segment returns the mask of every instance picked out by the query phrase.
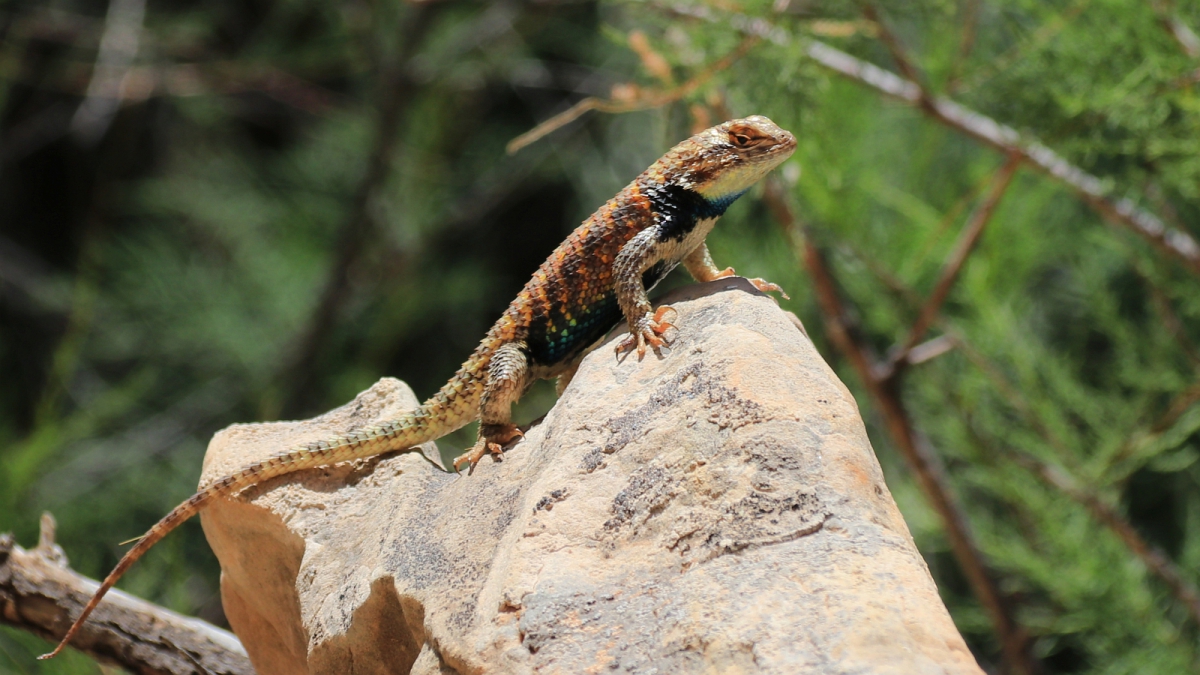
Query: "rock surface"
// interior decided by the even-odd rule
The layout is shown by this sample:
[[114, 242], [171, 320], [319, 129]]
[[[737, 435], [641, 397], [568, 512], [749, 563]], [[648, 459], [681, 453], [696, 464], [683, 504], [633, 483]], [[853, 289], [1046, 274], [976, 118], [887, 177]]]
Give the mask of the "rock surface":
[[[851, 395], [817, 353], [795, 319], [740, 279], [689, 287], [666, 299], [678, 310], [676, 342], [661, 357], [615, 359], [611, 338], [590, 355], [551, 412], [498, 462], [485, 459], [471, 477], [440, 473], [416, 452], [282, 477], [210, 507], [202, 516], [205, 532], [222, 565], [222, 593], [227, 615], [261, 675], [305, 673], [886, 673], [981, 673], [944, 607], [886, 486]], [[202, 483], [286, 447], [387, 419], [417, 404], [408, 387], [385, 378], [346, 406], [309, 421], [235, 426], [216, 434], [207, 454]]]

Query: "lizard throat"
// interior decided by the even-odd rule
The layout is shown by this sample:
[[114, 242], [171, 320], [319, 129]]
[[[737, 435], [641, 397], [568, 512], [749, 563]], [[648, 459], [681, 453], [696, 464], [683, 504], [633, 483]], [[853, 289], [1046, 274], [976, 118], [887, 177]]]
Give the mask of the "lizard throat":
[[659, 241], [681, 240], [691, 233], [698, 221], [719, 218], [737, 198], [744, 194], [745, 190], [714, 198], [706, 197], [691, 189], [675, 184], [667, 184], [643, 188], [643, 193], [649, 199], [659, 231]]

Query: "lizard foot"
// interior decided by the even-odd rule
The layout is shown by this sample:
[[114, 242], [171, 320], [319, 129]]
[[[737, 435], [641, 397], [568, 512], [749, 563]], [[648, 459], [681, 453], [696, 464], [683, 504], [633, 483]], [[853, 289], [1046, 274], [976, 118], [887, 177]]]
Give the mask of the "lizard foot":
[[773, 292], [778, 292], [785, 300], [790, 300], [790, 296], [778, 285], [764, 280], [760, 278], [749, 278], [748, 280], [755, 288], [764, 293]]
[[490, 425], [481, 425], [479, 441], [467, 452], [454, 459], [453, 464], [455, 471], [460, 471], [462, 464], [469, 462], [468, 476], [472, 473], [478, 462], [488, 453], [498, 457], [503, 455], [504, 447], [516, 439], [523, 438], [523, 433], [514, 425], [510, 424]]
[[659, 307], [653, 315], [648, 313], [638, 321], [636, 330], [631, 331], [616, 347], [616, 352], [619, 356], [624, 352], [636, 349], [640, 361], [644, 356], [647, 343], [657, 352], [663, 346], [669, 346], [670, 342], [666, 338], [662, 337], [668, 329], [675, 328], [674, 324], [663, 320], [665, 315], [669, 312], [678, 313], [673, 308], [664, 305]]
[[[777, 292], [785, 299], [790, 300], [790, 297], [777, 285], [760, 278], [746, 278], [757, 290], [764, 293]], [[719, 272], [709, 280], [717, 280], [737, 276], [732, 267], [728, 267]]]

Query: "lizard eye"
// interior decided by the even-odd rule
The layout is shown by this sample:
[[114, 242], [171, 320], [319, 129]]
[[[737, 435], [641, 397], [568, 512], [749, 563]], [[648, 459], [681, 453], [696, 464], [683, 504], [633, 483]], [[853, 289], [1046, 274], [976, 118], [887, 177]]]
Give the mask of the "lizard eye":
[[744, 125], [738, 125], [728, 130], [728, 140], [730, 144], [739, 149], [746, 149], [751, 148], [759, 144], [766, 139], [764, 135], [751, 127]]

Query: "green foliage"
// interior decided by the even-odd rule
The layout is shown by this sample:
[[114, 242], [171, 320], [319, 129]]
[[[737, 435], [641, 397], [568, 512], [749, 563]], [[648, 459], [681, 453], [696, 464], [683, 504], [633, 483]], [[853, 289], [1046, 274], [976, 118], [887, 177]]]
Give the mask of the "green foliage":
[[[157, 88], [124, 104], [96, 146], [80, 141], [68, 128], [94, 62], [107, 4], [97, 0], [15, 5], [0, 27], [0, 437], [0, 528], [33, 545], [39, 511], [52, 510], [73, 568], [97, 577], [116, 561], [119, 541], [138, 534], [193, 490], [205, 441], [227, 423], [306, 416], [342, 403], [383, 375], [397, 376], [428, 395], [450, 375], [530, 273], [567, 232], [689, 129], [697, 117], [761, 113], [798, 133], [797, 155], [779, 172], [791, 203], [829, 259], [865, 343], [882, 355], [904, 340], [964, 225], [1006, 158], [867, 87], [832, 76], [805, 56], [805, 40], [819, 39], [896, 73], [903, 69], [860, 3], [745, 1], [738, 10], [767, 21], [788, 40], [757, 42], [724, 70], [712, 66], [745, 45], [724, 3], [706, 3], [716, 22], [682, 18], [659, 3], [441, 3], [424, 11], [408, 3], [150, 3], [135, 65], [158, 72]], [[977, 540], [1047, 673], [1179, 673], [1197, 670], [1197, 627], [1178, 598], [1091, 510], [1029, 470], [1030, 460], [1054, 467], [1124, 518], [1194, 585], [1200, 568], [1200, 278], [1123, 228], [1109, 225], [1056, 180], [1022, 168], [1005, 194], [928, 337], [950, 335], [955, 349], [907, 370], [900, 393], [920, 433], [936, 448]], [[1200, 30], [1200, 5], [1180, 2], [932, 0], [876, 4], [875, 13], [929, 88], [1042, 142], [1173, 226], [1200, 237], [1199, 64], [1164, 29], [1168, 18]], [[758, 190], [734, 206], [709, 240], [718, 263], [782, 284], [819, 347], [854, 391], [895, 497], [957, 623], [983, 665], [1002, 662], [993, 626], [957, 565], [940, 518], [908, 470], [859, 377], [824, 335], [822, 315], [793, 233], [780, 230]], [[194, 523], [162, 543], [126, 577], [124, 589], [221, 623], [215, 564]], [[655, 110], [585, 117], [509, 157], [504, 143], [585, 96], [608, 97], [615, 83], [663, 93], [696, 78], [701, 85]], [[98, 668], [77, 654], [42, 665], [32, 660], [45, 643], [8, 628], [0, 630], [0, 672], [92, 673]], [[313, 351], [300, 349], [347, 249], [355, 264]], [[390, 90], [411, 87], [392, 113], [401, 120], [386, 172], [369, 182]], [[670, 65], [670, 83], [645, 67], [627, 37], [637, 29]], [[520, 404], [518, 419], [531, 420], [551, 406], [552, 392], [542, 387]], [[346, 248], [355, 213], [366, 213], [367, 246]], [[471, 441], [468, 430], [447, 440], [448, 452]], [[410, 28], [421, 11], [432, 13], [424, 30]]]

